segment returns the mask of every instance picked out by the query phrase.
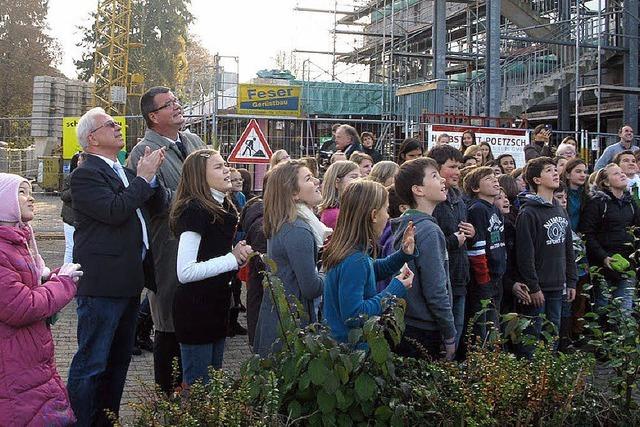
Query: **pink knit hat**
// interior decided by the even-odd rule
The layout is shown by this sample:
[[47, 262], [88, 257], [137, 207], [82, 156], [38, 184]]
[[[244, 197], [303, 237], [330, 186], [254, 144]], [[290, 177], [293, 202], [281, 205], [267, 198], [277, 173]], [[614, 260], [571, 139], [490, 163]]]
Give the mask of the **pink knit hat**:
[[28, 180], [18, 175], [5, 173], [0, 173], [0, 199], [3, 203], [0, 203], [0, 221], [16, 223], [19, 228], [27, 229], [29, 236], [29, 240], [28, 245], [35, 264], [38, 269], [40, 274], [45, 267], [44, 262], [39, 254], [33, 231], [30, 224], [22, 222], [18, 197], [19, 186], [24, 182], [30, 184]]
[[19, 185], [24, 182], [29, 183], [28, 180], [18, 175], [5, 173], [0, 173], [0, 199], [3, 203], [0, 206], [0, 221], [7, 222], [15, 222], [22, 223], [18, 198]]

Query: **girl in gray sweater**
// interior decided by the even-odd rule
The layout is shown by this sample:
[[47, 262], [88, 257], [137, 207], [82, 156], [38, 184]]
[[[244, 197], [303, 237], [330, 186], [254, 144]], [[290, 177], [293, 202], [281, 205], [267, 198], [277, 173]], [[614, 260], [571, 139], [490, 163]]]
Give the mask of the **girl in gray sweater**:
[[[317, 318], [314, 307], [314, 300], [323, 294], [323, 277], [316, 268], [318, 251], [332, 230], [323, 225], [312, 211], [322, 200], [318, 179], [314, 177], [307, 167], [297, 161], [289, 161], [279, 165], [269, 173], [269, 182], [264, 195], [264, 229], [267, 239], [267, 256], [277, 264], [277, 275], [283, 282], [285, 294], [295, 298], [301, 303], [311, 322], [315, 322]], [[272, 301], [270, 292], [265, 291], [260, 309], [254, 342], [254, 352], [265, 358], [280, 347], [276, 342], [281, 334], [277, 313]]]

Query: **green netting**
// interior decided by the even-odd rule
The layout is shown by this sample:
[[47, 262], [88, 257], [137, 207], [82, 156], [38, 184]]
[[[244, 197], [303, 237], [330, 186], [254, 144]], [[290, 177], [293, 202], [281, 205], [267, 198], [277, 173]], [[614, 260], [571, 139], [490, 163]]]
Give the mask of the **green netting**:
[[293, 80], [291, 85], [299, 85], [303, 87], [302, 96], [302, 110], [307, 115], [331, 115], [335, 116], [354, 115], [364, 115], [379, 116], [383, 114], [383, 104], [385, 87], [381, 84], [369, 83], [316, 82]]

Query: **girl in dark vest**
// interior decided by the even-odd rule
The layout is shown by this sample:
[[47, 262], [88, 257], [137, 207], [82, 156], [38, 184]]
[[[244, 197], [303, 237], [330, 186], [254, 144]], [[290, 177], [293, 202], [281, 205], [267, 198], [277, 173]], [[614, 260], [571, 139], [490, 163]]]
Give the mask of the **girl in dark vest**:
[[219, 153], [213, 150], [204, 149], [193, 152], [185, 160], [170, 215], [170, 224], [173, 232], [179, 239], [177, 262], [177, 273], [180, 285], [176, 291], [173, 306], [174, 325], [182, 356], [183, 382], [189, 385], [198, 380], [208, 381], [208, 366], [218, 369], [222, 367], [225, 339], [227, 332], [231, 292], [230, 283], [233, 273], [245, 262], [253, 249], [242, 240], [232, 247], [238, 219], [237, 211], [227, 195], [231, 189], [230, 169]]

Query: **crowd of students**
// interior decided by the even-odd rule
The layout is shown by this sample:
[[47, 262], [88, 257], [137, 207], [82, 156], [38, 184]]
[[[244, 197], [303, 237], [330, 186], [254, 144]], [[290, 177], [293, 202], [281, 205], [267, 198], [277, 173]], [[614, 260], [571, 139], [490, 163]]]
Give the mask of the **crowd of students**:
[[[633, 250], [629, 227], [640, 224], [637, 203], [639, 182], [636, 149], [619, 149], [611, 162], [588, 177], [586, 161], [578, 157], [575, 139], [567, 138], [554, 149], [550, 144], [551, 131], [541, 125], [532, 132], [532, 143], [525, 148], [526, 164], [518, 169], [513, 155], [504, 154], [495, 159], [488, 144], [477, 144], [471, 130], [464, 133], [460, 149], [452, 147], [450, 136], [441, 134], [427, 153], [421, 141], [409, 137], [398, 148], [397, 162], [375, 160], [369, 147], [369, 155], [355, 148], [347, 161], [337, 151], [323, 177], [321, 201], [309, 207], [327, 228], [322, 233], [331, 235], [311, 251], [305, 263], [318, 265], [312, 296], [304, 296], [307, 281], [281, 275], [288, 293], [304, 300], [310, 319], [324, 320], [337, 340], [344, 342], [359, 315], [380, 314], [382, 298], [391, 294], [408, 299], [405, 337], [396, 350], [401, 354], [418, 356], [415, 339], [434, 357], [463, 357], [467, 333], [484, 339], [492, 328], [500, 328], [500, 313], [515, 311], [537, 318], [525, 332], [540, 338], [542, 326], [541, 313], [556, 327], [563, 351], [571, 341], [579, 318], [587, 310], [581, 287], [589, 280], [588, 266], [601, 267], [605, 285], [594, 285], [593, 303], [596, 308], [609, 304], [603, 286], [613, 289], [612, 297], [622, 297], [622, 307], [630, 310], [635, 290], [635, 278], [611, 267], [614, 255], [628, 259]], [[265, 356], [278, 347], [276, 334], [267, 343], [260, 341], [260, 355]], [[260, 312], [259, 327], [276, 330], [276, 319], [264, 319]], [[633, 134], [626, 125], [620, 131], [621, 144], [630, 143]], [[361, 141], [353, 136], [346, 149], [358, 147]], [[532, 348], [518, 348], [521, 355], [530, 356]], [[345, 135], [355, 135], [351, 126], [343, 125]], [[317, 301], [324, 287], [320, 311]]]
[[[633, 130], [627, 125], [620, 130], [620, 141], [611, 160], [589, 176], [586, 161], [577, 157], [576, 143], [568, 138], [553, 152], [545, 126], [534, 129], [532, 145], [525, 147], [526, 167], [517, 169], [513, 156], [503, 154], [494, 160], [489, 144], [477, 144], [471, 130], [464, 133], [460, 149], [449, 145], [451, 138], [443, 134], [427, 153], [420, 139], [406, 138], [399, 147], [396, 161], [384, 160], [374, 146], [374, 135], [344, 125], [334, 127], [336, 149], [320, 181], [316, 158], [291, 159], [284, 149], [275, 152], [264, 180], [262, 197], [251, 195], [250, 173], [230, 168], [218, 151], [195, 147], [183, 153], [175, 190], [168, 191], [156, 176], [169, 150], [142, 148], [136, 176], [109, 162], [120, 147], [119, 129], [101, 109], [83, 115], [87, 147], [66, 189], [75, 206], [65, 219], [65, 227], [81, 224], [75, 242], [92, 239], [83, 230], [98, 207], [78, 195], [91, 182], [115, 197], [110, 205], [122, 218], [112, 225], [106, 217], [100, 226], [120, 236], [119, 222], [130, 224], [137, 243], [132, 253], [142, 272], [150, 246], [143, 209], [146, 202], [164, 204], [165, 220], [177, 247], [173, 265], [179, 284], [169, 302], [183, 383], [187, 386], [198, 380], [208, 381], [208, 367], [222, 368], [225, 338], [236, 321], [241, 282], [246, 282], [248, 339], [255, 353], [265, 358], [280, 348], [278, 319], [271, 293], [263, 291], [262, 272], [267, 268], [256, 252], [274, 260], [287, 297], [296, 297], [309, 322], [324, 321], [337, 341], [348, 342], [349, 331], [365, 316], [381, 314], [383, 298], [392, 295], [407, 299], [406, 331], [397, 353], [419, 357], [416, 341], [434, 358], [463, 358], [466, 333], [484, 339], [492, 328], [500, 328], [500, 313], [514, 311], [533, 316], [544, 313], [566, 341], [570, 340], [573, 322], [587, 309], [580, 291], [589, 278], [587, 265], [600, 267], [604, 278], [627, 311], [632, 307], [636, 281], [617, 267], [620, 258], [628, 260], [634, 249], [629, 227], [639, 224], [637, 151], [631, 144]], [[31, 227], [34, 201], [28, 181], [14, 175], [0, 173], [0, 194], [7, 203], [0, 211], [0, 268], [3, 288], [0, 321], [3, 379], [23, 385], [0, 391], [0, 420], [9, 419], [8, 407], [20, 408], [19, 418], [61, 425], [74, 422], [74, 412], [89, 424], [97, 409], [80, 406], [94, 391], [82, 376], [81, 349], [73, 360], [69, 384], [73, 406], [55, 368], [50, 324], [59, 310], [73, 298], [82, 273], [78, 248], [60, 269], [49, 272], [39, 255]], [[596, 285], [593, 301], [596, 308], [609, 304], [609, 293]], [[151, 103], [152, 113], [180, 106], [176, 100], [168, 98], [161, 108]], [[176, 154], [191, 136], [180, 133], [171, 148]], [[527, 332], [539, 337], [542, 325], [538, 316]], [[77, 311], [91, 311], [91, 295], [85, 295]], [[128, 297], [137, 309], [142, 282], [133, 296]], [[139, 202], [130, 197], [134, 189], [145, 195]], [[80, 382], [89, 391], [76, 399]], [[103, 129], [106, 143], [93, 134]], [[532, 348], [521, 348], [521, 355], [530, 356]], [[585, 241], [586, 262], [579, 260]], [[119, 397], [107, 407], [118, 409]], [[94, 251], [81, 253], [88, 261]], [[98, 180], [92, 168], [102, 171]], [[108, 120], [96, 127], [96, 120]]]

